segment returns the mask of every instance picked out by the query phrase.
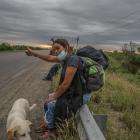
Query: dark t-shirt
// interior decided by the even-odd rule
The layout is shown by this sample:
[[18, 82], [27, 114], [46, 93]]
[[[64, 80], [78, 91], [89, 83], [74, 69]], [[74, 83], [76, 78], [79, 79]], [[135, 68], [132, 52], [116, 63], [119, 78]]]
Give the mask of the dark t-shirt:
[[82, 86], [82, 78], [81, 80], [82, 72], [82, 67], [83, 69], [82, 64], [83, 63], [81, 58], [76, 55], [71, 55], [67, 57], [62, 63], [62, 70], [60, 84], [62, 83], [65, 77], [66, 69], [66, 68], [70, 66], [73, 67], [77, 68], [77, 70], [72, 81], [70, 86], [66, 92], [66, 94], [73, 94], [73, 96], [76, 96], [83, 93], [81, 92], [84, 92]]

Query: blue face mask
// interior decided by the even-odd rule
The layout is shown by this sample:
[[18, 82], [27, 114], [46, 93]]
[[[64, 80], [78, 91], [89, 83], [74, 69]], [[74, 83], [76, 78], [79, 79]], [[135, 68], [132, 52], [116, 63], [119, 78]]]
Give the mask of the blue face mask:
[[66, 58], [67, 54], [68, 53], [64, 50], [60, 52], [57, 56], [58, 57], [60, 61], [62, 61]]

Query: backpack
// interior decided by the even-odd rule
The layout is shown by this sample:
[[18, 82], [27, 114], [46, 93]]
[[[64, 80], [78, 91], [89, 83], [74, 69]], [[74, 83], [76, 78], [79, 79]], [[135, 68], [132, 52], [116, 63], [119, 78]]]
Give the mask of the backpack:
[[76, 55], [83, 57], [87, 57], [90, 58], [101, 65], [102, 65], [103, 69], [106, 70], [108, 68], [109, 64], [109, 60], [107, 56], [106, 56], [102, 50], [97, 50], [91, 46], [86, 46], [82, 48], [77, 50]]
[[84, 64], [83, 68], [84, 66], [83, 72], [84, 70], [83, 74], [84, 80], [83, 84], [84, 82], [87, 92], [87, 93], [91, 93], [91, 92], [99, 90], [104, 84], [105, 79], [104, 76], [104, 70], [102, 66], [90, 58], [86, 57], [80, 57], [82, 58], [84, 63], [83, 66]]
[[106, 56], [102, 50], [97, 50], [91, 46], [87, 46], [77, 50], [76, 55], [80, 56], [80, 58], [81, 56], [84, 62], [84, 71], [83, 76], [84, 74], [85, 83], [84, 83], [87, 89], [87, 92], [90, 93], [94, 91], [97, 91], [98, 90], [104, 85], [105, 81], [105, 77], [104, 70], [106, 70], [108, 68], [109, 64], [109, 60], [107, 56]]

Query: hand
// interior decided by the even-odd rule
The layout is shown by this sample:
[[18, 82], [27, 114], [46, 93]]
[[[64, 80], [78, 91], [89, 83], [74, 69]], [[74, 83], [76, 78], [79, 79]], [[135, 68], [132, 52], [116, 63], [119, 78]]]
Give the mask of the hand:
[[29, 48], [26, 48], [28, 49], [24, 52], [29, 56], [33, 56], [34, 55], [33, 51]]
[[45, 104], [50, 102], [56, 99], [56, 93], [54, 92], [52, 93], [50, 93], [47, 97], [46, 102], [45, 100]]

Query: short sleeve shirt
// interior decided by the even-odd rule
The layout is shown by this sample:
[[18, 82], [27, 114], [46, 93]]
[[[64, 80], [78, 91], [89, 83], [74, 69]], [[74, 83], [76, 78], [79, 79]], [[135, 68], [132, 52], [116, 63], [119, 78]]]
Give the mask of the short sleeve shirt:
[[82, 84], [81, 77], [80, 78], [81, 74], [81, 68], [80, 64], [81, 66], [81, 61], [80, 57], [79, 57], [76, 55], [71, 55], [67, 57], [62, 63], [62, 68], [61, 79], [60, 84], [62, 83], [65, 77], [66, 68], [72, 66], [70, 67], [74, 67], [78, 69], [77, 70], [75, 74], [73, 79], [69, 88], [66, 92], [73, 92], [74, 95], [81, 94], [82, 90], [81, 88]]

